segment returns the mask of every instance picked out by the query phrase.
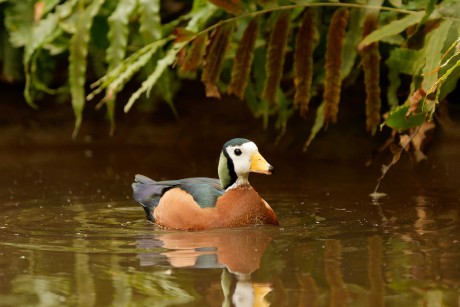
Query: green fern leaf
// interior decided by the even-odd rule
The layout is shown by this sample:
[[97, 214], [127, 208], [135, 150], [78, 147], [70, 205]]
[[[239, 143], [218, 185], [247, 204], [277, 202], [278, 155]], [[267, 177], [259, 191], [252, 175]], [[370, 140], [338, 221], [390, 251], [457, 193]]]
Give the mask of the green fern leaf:
[[31, 63], [34, 58], [35, 60], [34, 54], [46, 44], [52, 41], [56, 38], [62, 34], [62, 30], [58, 26], [58, 22], [59, 20], [57, 15], [53, 13], [49, 13], [45, 19], [41, 19], [38, 23], [32, 30], [32, 34], [26, 45], [25, 45], [23, 61], [24, 65], [25, 75], [26, 82], [24, 92], [24, 96], [28, 104], [33, 107], [36, 107], [31, 94], [31, 88], [34, 84], [32, 67], [36, 64], [35, 63]]
[[109, 47], [107, 48], [106, 59], [109, 71], [113, 69], [120, 64], [125, 57], [129, 30], [128, 26], [129, 22], [129, 18], [133, 12], [136, 6], [136, 0], [122, 0], [119, 1], [115, 10], [108, 18], [109, 30], [107, 36], [110, 43]]
[[436, 70], [440, 65], [443, 54], [444, 46], [450, 29], [453, 24], [453, 20], [442, 20], [438, 27], [429, 32], [425, 38], [425, 44], [423, 50], [425, 60], [425, 64], [422, 70], [423, 75], [422, 88], [428, 93], [429, 90], [435, 91], [434, 85], [438, 78], [438, 71]]
[[[129, 28], [129, 18], [136, 7], [136, 0], [120, 0], [118, 3], [116, 8], [108, 19], [109, 26], [108, 39], [110, 43], [109, 47], [107, 48], [106, 61], [108, 64], [108, 70], [110, 71], [120, 64], [125, 57], [128, 40]], [[110, 134], [113, 135], [115, 128], [115, 114], [116, 94], [110, 95], [107, 92], [105, 101], [107, 108], [107, 114], [111, 125]]]
[[342, 61], [341, 74], [343, 79], [350, 75], [356, 63], [356, 59], [358, 55], [358, 51], [356, 47], [362, 39], [362, 35], [364, 19], [364, 9], [351, 9], [350, 12], [348, 27], [345, 38], [343, 48], [342, 57]]
[[419, 60], [422, 54], [420, 51], [406, 48], [395, 48], [390, 51], [389, 56], [385, 63], [389, 70], [388, 77], [389, 85], [387, 89], [387, 98], [388, 102], [392, 109], [399, 105], [399, 101], [397, 91], [401, 84], [400, 73], [410, 75], [416, 74], [416, 64]]
[[384, 26], [381, 27], [368, 35], [361, 41], [359, 45], [359, 50], [370, 44], [378, 41], [384, 38], [401, 33], [403, 31], [409, 27], [416, 24], [420, 22], [424, 15], [424, 12], [415, 12], [401, 19], [397, 19]]
[[[149, 43], [161, 39], [163, 36], [163, 26], [161, 22], [160, 11], [160, 0], [140, 0], [139, 10], [141, 18], [140, 19], [140, 30], [144, 43]], [[167, 67], [160, 77], [156, 82], [155, 89], [158, 94], [166, 101], [176, 116], [178, 116], [173, 103], [173, 97], [176, 89], [174, 81], [174, 76], [168, 67]], [[161, 49], [154, 54], [149, 62], [144, 66], [143, 72], [145, 75], [149, 75], [154, 71], [157, 61], [164, 57], [164, 51]]]
[[303, 149], [304, 153], [307, 150], [311, 143], [322, 128], [323, 127], [325, 122], [324, 121], [325, 116], [324, 114], [325, 108], [325, 104], [323, 101], [317, 109], [315, 120], [308, 139], [304, 145]]
[[104, 2], [104, 0], [95, 0], [87, 7], [79, 6], [77, 14], [76, 32], [73, 35], [70, 41], [69, 52], [69, 79], [70, 91], [75, 118], [75, 128], [72, 136], [75, 138], [81, 125], [85, 100], [85, 91], [84, 87], [86, 78], [86, 67], [87, 61], [88, 45], [90, 38], [90, 31], [93, 19], [96, 15]]
[[139, 0], [140, 26], [139, 30], [145, 42], [149, 43], [155, 40], [161, 39], [163, 35], [162, 30], [162, 25], [160, 15], [160, 0]]
[[136, 100], [144, 93], [148, 93], [168, 67], [173, 64], [176, 59], [177, 54], [179, 53], [181, 49], [185, 46], [186, 42], [181, 42], [175, 44], [170, 50], [166, 52], [166, 54], [163, 58], [158, 61], [154, 71], [149, 76], [142, 84], [140, 88], [133, 93], [123, 109], [126, 114], [131, 108]]
[[22, 47], [28, 44], [31, 37], [32, 30], [34, 25], [34, 0], [22, 0], [20, 1], [10, 1], [10, 5], [5, 7], [5, 17], [4, 24], [8, 31], [11, 44], [15, 47]]
[[110, 88], [108, 95], [115, 94], [122, 90], [124, 86], [133, 76], [137, 72], [146, 65], [156, 51], [167, 43], [172, 40], [172, 37], [168, 37], [145, 46], [134, 53], [127, 58], [119, 65], [100, 79], [90, 86], [95, 89], [88, 95], [87, 100], [91, 100], [109, 86]]
[[0, 71], [0, 81], [8, 83], [12, 83], [23, 80], [23, 68], [21, 64], [21, 58], [24, 56], [20, 49], [13, 47], [8, 39], [5, 30], [0, 36], [0, 62], [2, 63], [2, 67]]
[[407, 115], [410, 105], [406, 103], [406, 104], [397, 107], [391, 111], [388, 116], [384, 123], [386, 125], [391, 128], [401, 130], [405, 130], [419, 126], [424, 123], [427, 117], [425, 113], [421, 112], [414, 114]]

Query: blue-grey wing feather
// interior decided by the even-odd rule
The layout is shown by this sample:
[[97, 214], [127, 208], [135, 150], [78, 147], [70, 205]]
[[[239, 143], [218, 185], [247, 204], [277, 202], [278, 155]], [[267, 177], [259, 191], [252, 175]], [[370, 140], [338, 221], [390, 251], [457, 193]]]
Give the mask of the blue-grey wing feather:
[[201, 208], [214, 207], [217, 201], [217, 198], [223, 194], [224, 192], [218, 179], [202, 177], [198, 177], [175, 180], [160, 181], [156, 181], [142, 175], [136, 175], [134, 183], [132, 184], [133, 192], [133, 198], [143, 206], [147, 217], [150, 221], [154, 221], [152, 214], [153, 210], [158, 204], [162, 195], [170, 189], [177, 187], [189, 193]]

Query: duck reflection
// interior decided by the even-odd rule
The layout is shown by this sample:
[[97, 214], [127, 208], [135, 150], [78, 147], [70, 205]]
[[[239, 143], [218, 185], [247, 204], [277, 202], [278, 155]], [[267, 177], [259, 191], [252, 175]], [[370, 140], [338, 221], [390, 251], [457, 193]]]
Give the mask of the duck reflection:
[[256, 228], [227, 229], [195, 232], [165, 232], [142, 237], [137, 243], [137, 247], [143, 249], [154, 249], [163, 251], [152, 253], [142, 253], [138, 254], [141, 266], [162, 265], [170, 265], [176, 268], [224, 268], [220, 282], [224, 297], [223, 306], [268, 306], [269, 304], [265, 297], [272, 289], [270, 283], [253, 283], [250, 275], [259, 268], [262, 256], [272, 240], [273, 229], [263, 228]]

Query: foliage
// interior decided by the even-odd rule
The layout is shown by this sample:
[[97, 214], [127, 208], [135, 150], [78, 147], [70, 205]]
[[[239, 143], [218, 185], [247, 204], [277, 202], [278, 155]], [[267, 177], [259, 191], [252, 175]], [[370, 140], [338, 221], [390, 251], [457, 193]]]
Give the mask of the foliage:
[[[247, 101], [250, 109], [257, 116], [263, 115], [266, 124], [269, 116], [278, 115], [278, 126], [284, 130], [289, 118], [298, 111], [303, 118], [316, 106], [316, 118], [307, 146], [325, 124], [337, 122], [341, 90], [362, 71], [367, 96], [365, 105], [368, 131], [374, 134], [381, 123], [383, 102], [388, 102], [389, 111], [382, 122], [395, 130], [411, 129], [431, 120], [437, 105], [456, 86], [460, 69], [460, 21], [457, 15], [460, 5], [456, 0], [420, 0], [408, 2], [374, 0], [366, 3], [356, 0], [349, 3], [281, 0], [277, 1], [196, 0], [169, 18], [160, 1], [130, 0], [36, 0], [2, 0], [0, 4], [0, 13], [5, 21], [1, 26], [0, 77], [3, 82], [15, 82], [25, 78], [25, 96], [29, 104], [34, 107], [44, 94], [69, 94], [76, 120], [74, 136], [78, 132], [87, 100], [96, 99], [102, 94], [113, 133], [117, 95], [133, 77], [144, 79], [123, 108], [127, 112], [139, 98], [155, 93], [152, 102], [159, 98], [169, 103], [174, 112], [173, 98], [180, 78], [202, 78], [207, 96], [219, 98], [224, 91]], [[401, 74], [411, 77], [410, 87], [402, 87]], [[62, 81], [62, 65], [67, 66], [67, 82]], [[424, 93], [420, 99], [410, 99], [415, 93]], [[382, 94], [380, 85], [387, 82], [386, 93]], [[105, 62], [101, 65], [99, 57], [105, 53]], [[85, 87], [92, 81], [91, 91]], [[388, 71], [383, 77], [381, 71]], [[316, 97], [316, 104], [310, 103]]]

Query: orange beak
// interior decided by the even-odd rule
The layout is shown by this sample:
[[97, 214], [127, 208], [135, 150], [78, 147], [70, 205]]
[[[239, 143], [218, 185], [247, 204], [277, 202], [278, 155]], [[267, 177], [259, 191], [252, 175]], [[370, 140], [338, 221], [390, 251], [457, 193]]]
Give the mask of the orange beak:
[[274, 172], [274, 168], [265, 160], [261, 154], [257, 152], [258, 153], [253, 153], [251, 157], [251, 163], [250, 170], [251, 172], [260, 173], [268, 175], [270, 175]]

